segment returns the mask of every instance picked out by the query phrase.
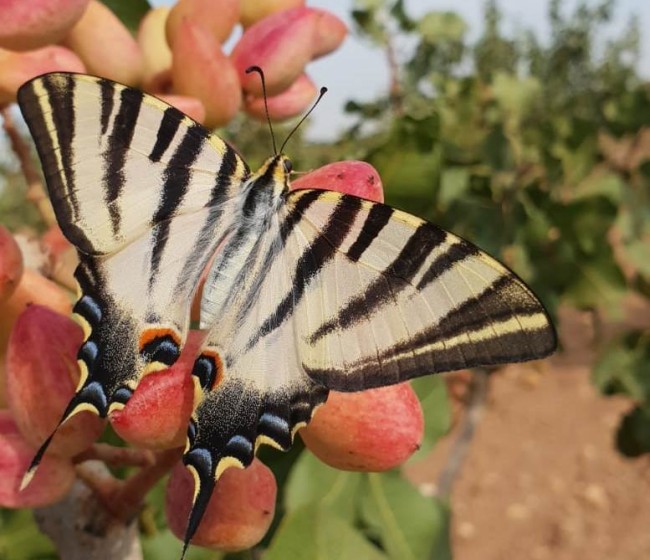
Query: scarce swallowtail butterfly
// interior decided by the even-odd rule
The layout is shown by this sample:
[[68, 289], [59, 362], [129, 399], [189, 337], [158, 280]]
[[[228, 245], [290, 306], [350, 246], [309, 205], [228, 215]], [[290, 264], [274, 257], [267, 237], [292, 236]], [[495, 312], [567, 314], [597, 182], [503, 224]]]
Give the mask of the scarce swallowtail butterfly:
[[[63, 233], [78, 250], [80, 262], [75, 274], [80, 296], [73, 309], [86, 334], [77, 356], [82, 379], [60, 422], [84, 410], [103, 417], [126, 404], [144, 375], [175, 363], [188, 333], [190, 305], [204, 268], [210, 266], [201, 301], [200, 328], [207, 332], [192, 369], [196, 392], [183, 460], [195, 479], [195, 495], [185, 538], [186, 547], [199, 523], [215, 484], [226, 468], [249, 466], [260, 443], [288, 450], [298, 429], [308, 423], [316, 407], [326, 401], [329, 390], [354, 391], [388, 385], [433, 373], [544, 357], [556, 349], [556, 334], [543, 307], [527, 286], [510, 270], [468, 242], [418, 218], [388, 206], [328, 190], [289, 190], [290, 161], [282, 154], [271, 157], [253, 173], [230, 145], [178, 110], [143, 92], [99, 77], [52, 72], [24, 84], [18, 94], [19, 103], [37, 147], [54, 210]], [[40, 448], [25, 479], [33, 474], [52, 436]]]

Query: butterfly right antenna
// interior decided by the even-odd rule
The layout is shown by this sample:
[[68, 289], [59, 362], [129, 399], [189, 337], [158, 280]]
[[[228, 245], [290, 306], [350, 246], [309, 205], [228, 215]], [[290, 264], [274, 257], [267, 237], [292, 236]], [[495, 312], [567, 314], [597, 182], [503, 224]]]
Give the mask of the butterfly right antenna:
[[271, 135], [273, 147], [273, 151], [274, 155], [278, 155], [275, 138], [270, 117], [268, 107], [264, 71], [258, 66], [254, 65], [249, 67], [244, 71], [247, 73], [255, 72], [259, 74], [261, 79], [265, 111]]

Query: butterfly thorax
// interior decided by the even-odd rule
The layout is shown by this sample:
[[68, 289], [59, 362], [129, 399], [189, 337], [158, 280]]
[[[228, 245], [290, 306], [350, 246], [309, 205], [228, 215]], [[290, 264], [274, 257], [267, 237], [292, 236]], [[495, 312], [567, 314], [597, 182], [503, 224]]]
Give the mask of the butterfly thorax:
[[283, 202], [284, 198], [289, 191], [289, 183], [288, 179], [291, 168], [290, 160], [282, 153], [266, 160], [259, 170], [250, 177], [243, 187], [242, 205], [241, 209], [244, 219], [259, 218], [278, 208]]

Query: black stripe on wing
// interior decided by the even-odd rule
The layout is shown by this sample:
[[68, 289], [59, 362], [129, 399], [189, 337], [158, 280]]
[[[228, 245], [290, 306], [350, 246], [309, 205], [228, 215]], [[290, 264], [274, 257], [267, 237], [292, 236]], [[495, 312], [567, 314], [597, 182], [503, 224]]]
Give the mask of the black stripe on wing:
[[209, 135], [207, 129], [197, 123], [188, 128], [173, 155], [166, 166], [163, 179], [162, 195], [157, 209], [151, 221], [151, 225], [154, 226], [153, 234], [151, 260], [151, 274], [149, 278], [149, 285], [152, 286], [156, 279], [159, 268], [168, 239], [171, 226], [171, 218], [183, 201], [191, 180], [192, 166], [198, 157]]
[[112, 113], [114, 109], [114, 103], [115, 83], [109, 80], [105, 80], [99, 80], [100, 90], [100, 102], [101, 110], [100, 117], [101, 135], [103, 136], [106, 134]]
[[[65, 235], [84, 252], [93, 253], [93, 247], [82, 229], [75, 224], [79, 211], [77, 197], [69, 182], [70, 178], [74, 179], [74, 169], [65, 166], [72, 160], [71, 143], [75, 129], [73, 101], [74, 80], [64, 75], [55, 74], [42, 77], [24, 84], [18, 91], [17, 98], [24, 117], [35, 143], [43, 168], [49, 194], [58, 220]], [[56, 133], [51, 131], [45, 119], [45, 113], [53, 110], [55, 106], [63, 110], [63, 114], [53, 116], [54, 122], [58, 123]], [[49, 95], [41, 98], [37, 95], [35, 87], [40, 84]]]
[[168, 107], [164, 112], [159, 128], [156, 135], [156, 141], [148, 158], [153, 162], [159, 162], [169, 147], [180, 126], [180, 124], [185, 117], [183, 113], [174, 107]]
[[[207, 204], [208, 214], [198, 235], [194, 251], [187, 255], [182, 272], [177, 281], [177, 291], [187, 291], [189, 281], [194, 283], [198, 266], [202, 268], [205, 264], [198, 261], [195, 255], [205, 253], [211, 245], [217, 247], [230, 232], [226, 232], [219, 240], [214, 238], [215, 223], [220, 220], [225, 208], [224, 204], [231, 198], [248, 178], [250, 172], [248, 167], [229, 144], [224, 143], [225, 149], [222, 161], [216, 176], [215, 183], [211, 191], [210, 198]], [[238, 168], [241, 163], [242, 168], [238, 174]]]
[[[557, 344], [555, 332], [543, 307], [514, 274], [508, 273], [487, 287], [483, 292], [455, 307], [436, 324], [404, 340], [399, 340], [375, 356], [364, 358], [348, 365], [348, 369], [344, 372], [336, 368], [305, 368], [309, 376], [316, 381], [336, 390], [353, 391], [380, 386], [429, 374], [480, 366], [485, 366], [543, 358], [554, 351]], [[394, 379], [387, 368], [392, 365], [398, 367], [400, 374], [398, 379]], [[505, 328], [509, 320], [512, 324]]]
[[378, 236], [386, 225], [389, 223], [394, 211], [392, 207], [382, 204], [375, 204], [372, 207], [361, 229], [357, 238], [347, 252], [347, 255], [352, 261], [357, 262]]
[[[424, 261], [435, 248], [444, 243], [446, 236], [444, 231], [427, 223], [422, 223], [408, 239], [395, 259], [365, 290], [342, 307], [336, 316], [324, 322], [310, 337], [310, 343], [314, 344], [337, 329], [346, 329], [365, 316], [369, 316], [386, 304], [392, 303], [394, 297], [409, 285], [421, 267]], [[364, 236], [363, 227], [358, 238]]]
[[114, 235], [118, 235], [120, 230], [121, 215], [119, 200], [126, 182], [125, 166], [135, 130], [135, 126], [142, 104], [144, 95], [141, 91], [130, 88], [123, 88], [120, 93], [119, 105], [109, 135], [106, 149], [102, 155], [105, 164], [102, 182], [106, 190], [104, 198], [108, 208]]
[[[273, 262], [285, 247], [286, 240], [293, 231], [303, 216], [305, 211], [322, 195], [324, 191], [312, 190], [305, 193], [290, 209], [280, 224], [279, 230], [274, 239], [270, 240], [265, 239], [261, 236], [250, 252], [249, 258], [255, 259], [255, 255], [259, 254], [261, 248], [267, 248], [264, 252], [264, 260], [258, 269], [260, 273], [255, 277], [255, 281], [249, 283], [247, 296], [240, 305], [242, 310], [246, 311], [251, 310], [260, 296], [260, 287], [266, 279], [266, 271], [270, 270]], [[234, 286], [244, 285], [244, 278], [250, 274], [249, 267], [243, 267], [233, 282]], [[224, 254], [223, 261], [220, 266], [219, 270], [223, 270], [229, 259], [228, 255]], [[246, 230], [246, 235], [252, 233]], [[232, 246], [236, 246], [235, 240]]]
[[259, 330], [249, 341], [247, 345], [248, 349], [252, 348], [259, 340], [281, 326], [291, 314], [295, 305], [300, 302], [310, 281], [316, 276], [325, 264], [332, 259], [352, 228], [355, 220], [362, 207], [364, 200], [354, 197], [342, 197], [333, 210], [326, 225], [300, 257], [296, 264], [293, 276], [293, 286], [278, 305], [275, 311], [264, 321]]

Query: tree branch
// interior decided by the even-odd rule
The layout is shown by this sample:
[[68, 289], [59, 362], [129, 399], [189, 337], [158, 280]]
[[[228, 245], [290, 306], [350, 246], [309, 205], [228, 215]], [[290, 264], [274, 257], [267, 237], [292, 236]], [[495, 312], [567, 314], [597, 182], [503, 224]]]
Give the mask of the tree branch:
[[460, 473], [461, 469], [469, 451], [470, 445], [483, 412], [489, 386], [489, 375], [486, 369], [473, 369], [472, 374], [472, 379], [469, 387], [468, 404], [466, 413], [460, 428], [459, 433], [452, 446], [446, 464], [438, 478], [437, 487], [437, 495], [441, 498], [446, 500], [450, 497], [453, 486]]

